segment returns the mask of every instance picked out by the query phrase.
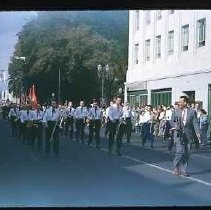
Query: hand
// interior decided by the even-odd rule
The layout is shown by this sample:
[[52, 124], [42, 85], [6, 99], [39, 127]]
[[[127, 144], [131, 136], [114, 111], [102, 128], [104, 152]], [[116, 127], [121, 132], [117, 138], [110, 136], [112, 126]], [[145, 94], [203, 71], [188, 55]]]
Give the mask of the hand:
[[201, 142], [201, 138], [200, 134], [197, 134], [197, 137], [200, 144]]

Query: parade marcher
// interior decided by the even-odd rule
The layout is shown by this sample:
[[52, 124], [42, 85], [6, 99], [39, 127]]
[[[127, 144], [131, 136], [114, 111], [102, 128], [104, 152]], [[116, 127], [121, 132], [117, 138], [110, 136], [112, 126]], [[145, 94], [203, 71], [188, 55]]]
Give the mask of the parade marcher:
[[110, 124], [109, 141], [109, 146], [108, 144], [109, 149], [109, 153], [112, 153], [114, 140], [116, 134], [117, 143], [116, 150], [117, 155], [121, 155], [120, 151], [125, 128], [126, 123], [124, 122], [122, 117], [123, 115], [123, 113], [121, 103], [121, 97], [117, 97], [114, 104], [111, 106], [108, 112], [108, 115], [110, 120]]
[[100, 148], [100, 131], [102, 120], [102, 111], [98, 105], [96, 100], [94, 98], [93, 103], [93, 107], [89, 109], [88, 115], [87, 120], [88, 118], [89, 128], [89, 137], [88, 146], [91, 146], [93, 138], [93, 135], [95, 135], [96, 144], [96, 148]]
[[39, 151], [41, 150], [42, 142], [43, 126], [43, 121], [44, 113], [42, 109], [42, 106], [39, 104], [37, 104], [37, 108], [35, 113], [36, 115], [36, 121], [34, 123], [37, 125], [34, 127], [34, 131], [35, 135], [34, 138], [37, 139], [37, 150]]
[[26, 144], [30, 144], [30, 135], [31, 129], [30, 131], [31, 124], [30, 107], [30, 105], [25, 105], [20, 114], [21, 128], [22, 138], [23, 136], [22, 142]]
[[58, 107], [57, 109], [57, 104], [55, 100], [52, 100], [51, 105], [45, 112], [43, 119], [43, 121], [45, 125], [46, 130], [45, 147], [45, 153], [48, 154], [49, 154], [51, 147], [51, 142], [52, 144], [54, 153], [57, 154], [59, 153], [59, 132], [60, 126], [59, 128], [60, 120], [60, 113]]
[[131, 134], [132, 130], [132, 112], [131, 108], [127, 102], [126, 102], [123, 107], [123, 118], [125, 118], [126, 124], [126, 139], [127, 143], [130, 143]]
[[71, 141], [73, 138], [74, 127], [73, 126], [74, 122], [74, 118], [75, 110], [72, 106], [72, 102], [71, 101], [68, 103], [68, 107], [66, 109], [66, 115], [67, 117], [65, 127], [65, 135], [67, 139], [70, 136]]
[[200, 140], [200, 136], [199, 127], [197, 121], [196, 111], [186, 105], [189, 103], [189, 98], [186, 96], [181, 96], [179, 102], [179, 109], [175, 109], [173, 113], [172, 112], [171, 125], [171, 130], [174, 130], [174, 139], [176, 147], [176, 152], [175, 157], [173, 161], [173, 168], [174, 166], [173, 173], [176, 175], [181, 175], [188, 176], [187, 170], [187, 166], [190, 154], [191, 147], [190, 146], [191, 142], [193, 141], [194, 133], [196, 133], [199, 142]]
[[110, 106], [106, 108], [105, 115], [106, 115], [105, 122], [106, 123], [105, 130], [105, 138], [107, 138], [107, 136], [110, 130], [110, 120], [108, 114], [110, 108], [113, 104], [113, 101], [110, 101]]
[[146, 142], [146, 141], [150, 141], [151, 147], [152, 149], [153, 147], [154, 141], [154, 137], [153, 135], [154, 131], [154, 127], [153, 125], [155, 116], [152, 111], [152, 107], [153, 106], [149, 105], [147, 107], [146, 105], [146, 110], [143, 117], [142, 134], [142, 145], [144, 146]]
[[75, 112], [75, 116], [76, 130], [76, 141], [79, 142], [79, 135], [80, 137], [81, 143], [84, 144], [84, 132], [86, 121], [87, 116], [88, 112], [86, 107], [84, 105], [84, 101], [80, 101], [80, 106], [76, 108]]
[[8, 115], [9, 121], [10, 119], [11, 131], [12, 137], [17, 137], [18, 125], [19, 109], [18, 111], [17, 104], [13, 103], [15, 104], [11, 104], [11, 107]]
[[200, 122], [200, 131], [202, 144], [200, 145], [205, 146], [207, 145], [207, 134], [209, 123], [207, 113], [204, 109], [201, 109]]

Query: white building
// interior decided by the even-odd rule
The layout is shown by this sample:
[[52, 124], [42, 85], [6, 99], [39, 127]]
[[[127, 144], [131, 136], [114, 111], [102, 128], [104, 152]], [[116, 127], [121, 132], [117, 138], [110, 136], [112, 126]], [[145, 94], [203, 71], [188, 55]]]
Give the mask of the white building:
[[4, 101], [8, 100], [11, 101], [16, 102], [16, 99], [14, 98], [12, 93], [9, 93], [8, 84], [8, 71], [4, 70], [0, 70], [0, 101]]
[[125, 98], [133, 105], [137, 105], [150, 104], [154, 105], [163, 104], [167, 105], [174, 104], [182, 94], [187, 94], [192, 101], [202, 101], [204, 110], [208, 110], [211, 116], [211, 10], [134, 10], [129, 12], [129, 49], [128, 68], [125, 86]]

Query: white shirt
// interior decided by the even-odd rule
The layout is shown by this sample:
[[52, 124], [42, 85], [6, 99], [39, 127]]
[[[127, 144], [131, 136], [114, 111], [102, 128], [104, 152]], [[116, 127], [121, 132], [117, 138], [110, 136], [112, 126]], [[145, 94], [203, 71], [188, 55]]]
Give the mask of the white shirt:
[[129, 106], [124, 106], [123, 109], [123, 117], [125, 118], [132, 117], [132, 112], [130, 108], [127, 107]]
[[143, 119], [143, 123], [147, 123], [147, 122], [151, 121], [151, 116], [149, 112], [148, 111], [144, 113], [143, 117], [142, 121]]
[[[69, 117], [74, 117], [75, 111], [76, 110], [72, 107], [67, 107], [66, 110], [66, 115]], [[70, 110], [71, 108], [71, 112]]]
[[96, 120], [101, 120], [102, 118], [102, 111], [98, 106], [95, 113], [95, 108], [93, 107], [92, 109], [91, 107], [88, 113], [88, 118], [91, 120], [98, 119]]
[[116, 104], [115, 104], [111, 106], [110, 107], [110, 108], [108, 112], [109, 119], [112, 121], [115, 120], [119, 120], [120, 118], [121, 116], [122, 118], [123, 113], [122, 108], [120, 105], [118, 108]]
[[165, 120], [166, 118], [166, 120], [170, 120], [172, 115], [172, 110], [170, 109], [171, 110], [166, 110]]
[[182, 112], [182, 116], [183, 124], [185, 125], [186, 124], [187, 114], [187, 108], [184, 108]]
[[86, 116], [87, 118], [88, 112], [86, 107], [82, 107], [80, 106], [76, 108], [75, 113], [75, 118], [78, 119], [84, 119]]
[[34, 111], [30, 110], [26, 111], [28, 110], [22, 110], [20, 115], [20, 119], [21, 123], [23, 123], [27, 121], [32, 121], [33, 117], [33, 113], [32, 112]]
[[43, 122], [52, 121], [57, 121], [60, 117], [60, 112], [58, 108], [55, 108], [53, 112], [53, 108], [51, 107], [49, 108], [45, 111], [45, 113], [43, 118]]
[[14, 109], [15, 108], [11, 108], [8, 115], [9, 119], [11, 117], [18, 117], [19, 113], [19, 112], [18, 108]]

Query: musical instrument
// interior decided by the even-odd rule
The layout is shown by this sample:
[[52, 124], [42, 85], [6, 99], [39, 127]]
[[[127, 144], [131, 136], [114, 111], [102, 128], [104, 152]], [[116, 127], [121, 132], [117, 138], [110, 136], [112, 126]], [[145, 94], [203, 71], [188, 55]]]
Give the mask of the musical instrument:
[[122, 125], [126, 125], [126, 119], [122, 117], [120, 117], [120, 118], [117, 125], [116, 133], [118, 134], [119, 130], [121, 126]]

